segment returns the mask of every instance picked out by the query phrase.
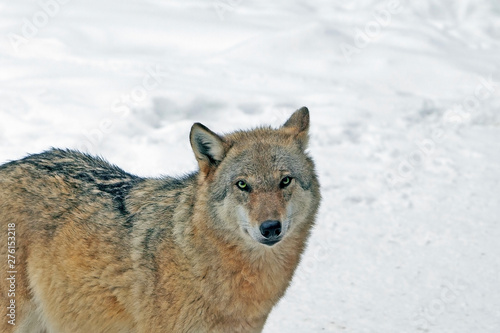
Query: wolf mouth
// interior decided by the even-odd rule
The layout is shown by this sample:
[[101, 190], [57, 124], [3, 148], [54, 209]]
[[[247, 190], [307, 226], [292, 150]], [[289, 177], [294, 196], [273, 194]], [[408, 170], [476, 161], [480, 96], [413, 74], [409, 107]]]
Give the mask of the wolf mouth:
[[279, 239], [265, 240], [260, 241], [260, 243], [261, 243], [268, 246], [272, 246], [282, 240], [281, 239], [280, 237]]

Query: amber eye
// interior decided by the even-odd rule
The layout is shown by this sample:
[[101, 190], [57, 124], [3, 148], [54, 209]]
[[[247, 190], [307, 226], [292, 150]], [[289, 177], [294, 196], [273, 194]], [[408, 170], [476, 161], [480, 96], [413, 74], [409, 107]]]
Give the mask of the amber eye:
[[247, 183], [245, 181], [241, 180], [239, 180], [236, 184], [236, 185], [239, 189], [244, 191], [248, 191], [249, 187]]
[[284, 188], [291, 184], [292, 178], [290, 176], [286, 176], [281, 180], [280, 184], [280, 188]]

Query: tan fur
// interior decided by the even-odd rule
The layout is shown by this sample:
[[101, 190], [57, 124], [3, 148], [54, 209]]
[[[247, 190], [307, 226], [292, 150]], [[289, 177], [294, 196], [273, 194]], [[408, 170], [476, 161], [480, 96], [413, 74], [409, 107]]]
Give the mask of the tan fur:
[[[30, 333], [35, 332], [59, 333], [122, 332], [260, 332], [272, 308], [283, 295], [298, 264], [316, 215], [320, 198], [313, 162], [305, 152], [309, 122], [308, 110], [302, 107], [279, 129], [263, 128], [220, 136], [200, 124], [193, 125], [191, 143], [201, 171], [182, 178], [143, 179], [129, 174], [99, 159], [71, 151], [54, 150], [0, 166], [0, 223], [2, 238], [0, 245], [0, 299], [1, 313], [0, 332]], [[6, 309], [9, 303], [6, 262], [7, 258], [6, 228], [10, 222], [16, 225], [16, 309], [15, 326], [9, 324]], [[264, 245], [259, 227], [266, 220], [282, 221], [280, 241], [271, 246]], [[241, 190], [234, 183], [243, 178], [252, 191]], [[289, 185], [283, 187], [280, 181], [286, 176], [292, 177]]]

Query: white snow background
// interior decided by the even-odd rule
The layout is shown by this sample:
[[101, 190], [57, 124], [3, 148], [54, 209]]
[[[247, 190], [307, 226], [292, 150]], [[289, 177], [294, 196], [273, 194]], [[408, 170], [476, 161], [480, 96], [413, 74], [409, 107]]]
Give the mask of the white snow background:
[[330, 332], [363, 333], [409, 332], [469, 333], [500, 332], [500, 2], [495, 0], [289, 1], [240, 0], [172, 1], [150, 0], [38, 0], [0, 1], [0, 164], [53, 147], [73, 148], [101, 155], [129, 172], [143, 176], [180, 175], [197, 168], [187, 137], [192, 123], [199, 122], [220, 133], [267, 124], [279, 127], [296, 108], [306, 105], [311, 111], [310, 152], [317, 164], [323, 198], [317, 224], [291, 287], [268, 319], [264, 332]]

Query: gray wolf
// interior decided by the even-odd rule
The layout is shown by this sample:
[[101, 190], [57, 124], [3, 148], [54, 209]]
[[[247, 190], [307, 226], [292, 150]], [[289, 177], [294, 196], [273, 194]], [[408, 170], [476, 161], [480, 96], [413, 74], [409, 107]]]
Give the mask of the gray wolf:
[[313, 161], [305, 151], [308, 143], [309, 115], [307, 108], [300, 108], [278, 130], [267, 127], [219, 135], [199, 123], [192, 125], [190, 142], [200, 170], [180, 178], [142, 178], [128, 173], [102, 159], [75, 151], [54, 149], [0, 166], [0, 223], [2, 234], [0, 257], [2, 265], [8, 262], [13, 266], [0, 269], [1, 332], [89, 333], [93, 332], [260, 332], [272, 308], [285, 293], [300, 259], [315, 220], [320, 200], [319, 185]]

